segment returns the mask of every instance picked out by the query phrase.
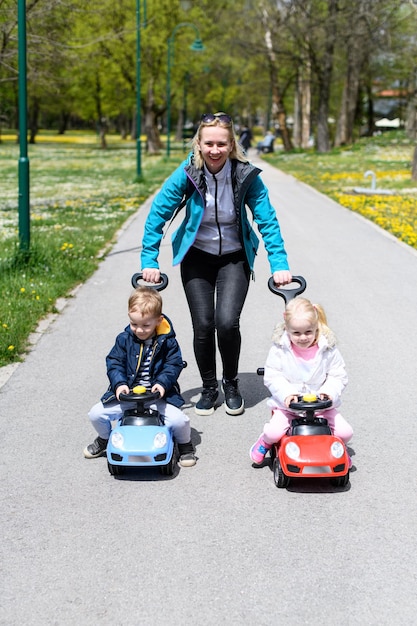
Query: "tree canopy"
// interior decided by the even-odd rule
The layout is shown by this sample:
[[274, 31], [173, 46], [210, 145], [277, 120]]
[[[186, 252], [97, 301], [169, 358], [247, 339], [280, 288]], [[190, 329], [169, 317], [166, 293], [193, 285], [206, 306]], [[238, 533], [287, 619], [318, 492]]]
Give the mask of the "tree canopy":
[[[203, 111], [228, 111], [237, 123], [275, 129], [281, 133], [285, 149], [308, 146], [313, 136], [317, 150], [325, 152], [334, 144], [350, 143], [361, 133], [372, 133], [379, 107], [389, 115], [405, 119], [409, 133], [417, 133], [417, 4], [410, 0], [236, 0], [201, 0], [185, 2], [177, 0], [60, 0], [27, 0], [28, 119], [33, 142], [39, 127], [55, 129], [62, 134], [68, 128], [94, 128], [105, 137], [106, 128], [112, 128], [123, 136], [136, 135], [137, 67], [140, 63], [140, 109], [149, 152], [161, 150], [160, 133], [166, 131], [168, 42], [172, 37], [170, 102], [174, 129], [195, 124]], [[18, 75], [18, 40], [16, 0], [0, 0], [0, 127], [17, 128]], [[137, 9], [140, 13], [140, 55], [137, 50]], [[197, 36], [202, 40], [204, 50], [196, 51], [191, 47]]]

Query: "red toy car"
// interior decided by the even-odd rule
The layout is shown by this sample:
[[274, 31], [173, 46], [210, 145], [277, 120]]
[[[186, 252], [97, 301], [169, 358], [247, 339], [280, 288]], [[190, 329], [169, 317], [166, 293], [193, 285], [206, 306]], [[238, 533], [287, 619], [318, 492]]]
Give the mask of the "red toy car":
[[273, 470], [274, 482], [278, 488], [286, 488], [293, 478], [328, 478], [337, 487], [346, 487], [349, 481], [349, 457], [343, 441], [338, 437], [333, 435], [326, 419], [315, 415], [315, 411], [326, 409], [332, 405], [331, 399], [322, 400], [314, 396], [299, 396], [299, 401], [290, 404], [290, 408], [300, 412], [300, 417], [295, 417], [288, 431], [277, 444], [273, 445], [270, 453], [273, 460]]

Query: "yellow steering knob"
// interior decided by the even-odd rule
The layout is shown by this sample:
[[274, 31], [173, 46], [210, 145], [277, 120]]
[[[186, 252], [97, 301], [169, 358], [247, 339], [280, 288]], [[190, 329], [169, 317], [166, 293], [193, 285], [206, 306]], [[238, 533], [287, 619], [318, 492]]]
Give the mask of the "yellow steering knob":
[[146, 393], [147, 390], [145, 386], [139, 385], [137, 385], [132, 389], [133, 393], [137, 394], [141, 394]]
[[303, 401], [306, 402], [313, 402], [317, 401], [317, 396], [314, 394], [304, 394], [303, 397]]

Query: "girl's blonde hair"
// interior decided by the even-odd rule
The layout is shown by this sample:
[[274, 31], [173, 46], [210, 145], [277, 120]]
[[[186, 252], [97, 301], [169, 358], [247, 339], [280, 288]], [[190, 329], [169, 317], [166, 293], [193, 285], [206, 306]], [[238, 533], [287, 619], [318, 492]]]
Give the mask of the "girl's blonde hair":
[[160, 317], [162, 313], [162, 298], [159, 292], [154, 288], [145, 286], [138, 286], [131, 294], [128, 301], [128, 312], [137, 310], [144, 316]]
[[289, 323], [290, 324], [292, 319], [300, 317], [307, 320], [311, 324], [317, 324], [318, 330], [317, 341], [320, 334], [327, 335], [331, 332], [328, 326], [325, 312], [321, 305], [311, 303], [311, 301], [302, 297], [298, 297], [289, 301], [285, 308], [284, 317], [284, 322], [286, 329]]
[[229, 156], [232, 159], [236, 159], [242, 162], [249, 162], [239, 142], [238, 136], [235, 131], [232, 119], [230, 117], [230, 122], [226, 122], [219, 119], [219, 116], [228, 116], [222, 112], [218, 112], [213, 115], [213, 120], [206, 122], [201, 119], [199, 126], [193, 139], [191, 145], [193, 152], [195, 166], [199, 169], [202, 169], [204, 162], [199, 145], [201, 138], [201, 132], [203, 128], [220, 126], [219, 127], [228, 129], [229, 133], [229, 137], [233, 144], [233, 147]]

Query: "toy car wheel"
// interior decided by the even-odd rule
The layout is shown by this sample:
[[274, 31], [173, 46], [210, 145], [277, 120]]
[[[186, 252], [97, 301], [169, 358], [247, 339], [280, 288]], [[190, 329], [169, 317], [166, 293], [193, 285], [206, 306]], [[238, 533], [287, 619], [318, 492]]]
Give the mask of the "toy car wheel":
[[273, 473], [275, 485], [279, 488], [285, 488], [289, 486], [290, 478], [284, 474], [280, 463], [278, 457], [276, 457], [273, 462]]
[[170, 460], [168, 464], [160, 466], [160, 470], [161, 474], [167, 476], [171, 476], [174, 474], [177, 463], [176, 455], [175, 450], [174, 450]]
[[272, 463], [276, 457], [276, 450], [275, 445], [272, 445], [269, 452]]
[[349, 470], [345, 475], [340, 477], [334, 478], [331, 479], [331, 484], [339, 488], [343, 488], [347, 486], [349, 482]]
[[114, 476], [118, 476], [122, 474], [124, 470], [121, 466], [115, 465], [108, 463], [108, 469], [110, 474]]

